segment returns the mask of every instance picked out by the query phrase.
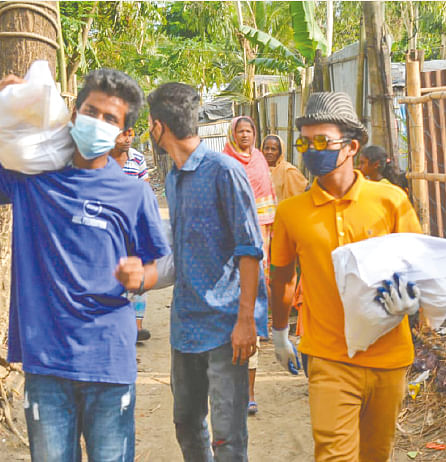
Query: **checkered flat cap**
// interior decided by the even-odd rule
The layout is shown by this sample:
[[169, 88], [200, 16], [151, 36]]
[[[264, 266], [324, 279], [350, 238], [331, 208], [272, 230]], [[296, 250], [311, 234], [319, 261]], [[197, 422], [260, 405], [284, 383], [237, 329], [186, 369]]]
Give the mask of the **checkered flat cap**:
[[363, 144], [367, 143], [368, 137], [367, 129], [360, 121], [354, 109], [349, 95], [343, 92], [317, 92], [310, 95], [306, 107], [305, 114], [297, 118], [295, 122], [298, 129], [300, 130], [302, 126], [326, 123], [331, 123], [339, 125], [348, 129], [356, 130], [357, 134], [357, 139]]

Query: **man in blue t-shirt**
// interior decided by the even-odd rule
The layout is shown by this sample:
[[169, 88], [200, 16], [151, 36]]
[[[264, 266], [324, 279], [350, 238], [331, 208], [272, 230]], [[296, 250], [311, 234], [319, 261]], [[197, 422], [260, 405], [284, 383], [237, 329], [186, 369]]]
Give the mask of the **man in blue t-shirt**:
[[[173, 82], [160, 86], [148, 96], [152, 142], [168, 152], [175, 163], [166, 180], [166, 189], [174, 242], [174, 259], [176, 276], [171, 313], [171, 343], [172, 347], [171, 372], [176, 435], [186, 462], [247, 461], [248, 358], [256, 351], [256, 335], [267, 336], [267, 293], [261, 265], [262, 255], [262, 241], [253, 193], [244, 169], [239, 162], [225, 155], [211, 151], [197, 136], [199, 96], [191, 86]], [[212, 451], [207, 428], [208, 397], [210, 399], [213, 436]]]
[[[72, 165], [61, 170], [30, 176], [0, 168], [0, 192], [12, 202], [14, 218], [13, 223], [12, 272], [8, 359], [12, 362], [22, 362], [25, 373], [25, 409], [32, 460], [55, 462], [80, 460], [80, 433], [84, 436], [89, 459], [96, 461], [113, 460], [134, 461], [134, 418], [136, 363], [136, 331], [134, 310], [125, 295], [126, 291], [141, 293], [153, 286], [157, 278], [155, 260], [170, 252], [164, 237], [156, 200], [150, 186], [145, 182], [134, 181], [123, 173], [119, 165], [108, 156], [119, 133], [134, 124], [143, 101], [143, 94], [136, 82], [124, 73], [109, 69], [101, 69], [88, 74], [77, 99], [71, 135], [76, 145]], [[0, 90], [9, 84], [18, 84], [22, 81], [13, 75], [0, 81]]]

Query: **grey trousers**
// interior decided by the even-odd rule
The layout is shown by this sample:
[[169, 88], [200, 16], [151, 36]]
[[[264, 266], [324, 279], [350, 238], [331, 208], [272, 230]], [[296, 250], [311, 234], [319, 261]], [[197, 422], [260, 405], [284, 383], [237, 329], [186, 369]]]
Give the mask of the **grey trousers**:
[[[174, 401], [174, 421], [176, 429], [176, 436], [182, 451], [185, 462], [247, 462], [247, 410], [249, 397], [248, 363], [241, 366], [232, 364], [232, 345], [228, 343], [213, 350], [201, 353], [182, 353], [172, 348], [171, 369], [171, 384]], [[210, 400], [213, 441], [211, 446], [206, 418], [208, 411], [208, 396]]]

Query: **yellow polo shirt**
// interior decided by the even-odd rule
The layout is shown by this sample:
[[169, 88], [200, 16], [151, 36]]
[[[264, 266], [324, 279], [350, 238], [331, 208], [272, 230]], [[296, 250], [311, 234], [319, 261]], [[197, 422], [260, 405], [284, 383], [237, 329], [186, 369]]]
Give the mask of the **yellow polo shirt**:
[[286, 200], [279, 204], [275, 218], [271, 251], [271, 263], [275, 266], [286, 266], [297, 256], [301, 265], [304, 302], [302, 311], [304, 335], [300, 343], [300, 351], [318, 357], [368, 367], [390, 369], [409, 365], [413, 360], [413, 346], [407, 317], [394, 329], [379, 339], [364, 352], [359, 352], [352, 358], [348, 358], [344, 332], [344, 313], [342, 303], [337, 289], [331, 255], [332, 250], [345, 244], [392, 233], [405, 232], [421, 233], [421, 228], [414, 210], [403, 190], [396, 186], [367, 180], [356, 170], [356, 179], [350, 190], [340, 199], [336, 199], [318, 185], [316, 180], [309, 191]]

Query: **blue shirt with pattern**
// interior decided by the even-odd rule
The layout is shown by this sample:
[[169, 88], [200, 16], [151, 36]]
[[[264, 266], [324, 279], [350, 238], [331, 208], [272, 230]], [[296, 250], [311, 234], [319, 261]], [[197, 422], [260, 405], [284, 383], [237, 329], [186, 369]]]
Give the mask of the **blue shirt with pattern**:
[[258, 292], [255, 308], [257, 335], [267, 336], [267, 294], [261, 261], [262, 257], [262, 239], [258, 222], [254, 197], [244, 169], [237, 161], [223, 154], [210, 151], [202, 141], [180, 170], [174, 165], [166, 180], [166, 191], [174, 240], [174, 256], [176, 276], [171, 314], [171, 343], [174, 349], [188, 353], [196, 353], [208, 351], [231, 341], [231, 334], [237, 319], [240, 293], [240, 277], [238, 264], [240, 256], [252, 256], [258, 259], [260, 272]]

